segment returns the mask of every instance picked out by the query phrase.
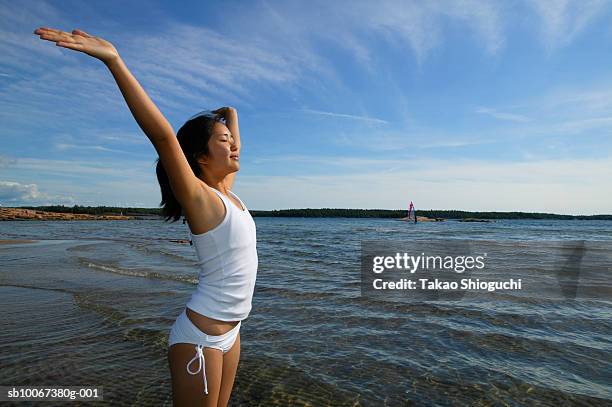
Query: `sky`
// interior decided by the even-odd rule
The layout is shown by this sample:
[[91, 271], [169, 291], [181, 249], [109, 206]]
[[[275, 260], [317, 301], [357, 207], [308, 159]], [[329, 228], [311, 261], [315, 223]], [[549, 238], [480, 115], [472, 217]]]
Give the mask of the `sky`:
[[583, 215], [612, 213], [612, 1], [253, 1], [128, 1], [0, 1], [0, 205], [5, 206], [67, 205], [159, 207], [161, 196], [155, 173], [156, 150], [135, 122], [110, 72], [101, 61], [38, 38], [33, 29], [43, 26], [69, 31], [78, 28], [113, 43], [136, 78], [176, 131], [191, 116], [201, 110], [232, 106], [238, 110], [241, 139], [241, 165], [233, 189], [250, 210], [325, 208], [407, 209], [412, 200], [417, 210], [518, 211]]

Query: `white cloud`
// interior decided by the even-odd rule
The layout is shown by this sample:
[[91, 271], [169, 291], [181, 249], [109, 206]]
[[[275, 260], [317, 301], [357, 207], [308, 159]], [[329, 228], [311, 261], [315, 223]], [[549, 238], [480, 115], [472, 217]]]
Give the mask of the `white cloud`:
[[385, 120], [363, 116], [361, 116], [346, 114], [330, 112], [308, 109], [302, 109], [301, 111], [308, 113], [320, 115], [333, 117], [340, 118], [345, 118], [374, 123], [383, 124], [388, 124], [389, 122]]
[[612, 131], [612, 116], [607, 117], [603, 117], [587, 118], [579, 120], [563, 121], [555, 125], [547, 126], [545, 130], [540, 132], [563, 134], [580, 134], [585, 132], [588, 130], [602, 129]]
[[492, 138], [485, 132], [476, 132], [464, 131], [450, 132], [436, 127], [414, 126], [406, 126], [400, 129], [357, 129], [353, 131], [341, 131], [329, 138], [331, 142], [342, 148], [348, 147], [386, 155], [390, 152], [399, 152], [422, 153], [422, 149], [432, 149], [451, 148], [489, 144], [498, 142], [497, 138]]
[[[503, 120], [514, 122], [518, 124], [512, 127], [504, 126], [490, 131], [498, 142], [514, 139], [527, 138], [535, 140], [550, 136], [586, 135], [594, 137], [612, 135], [612, 117], [610, 113], [612, 109], [612, 88], [606, 82], [589, 87], [571, 88], [565, 85], [528, 98], [518, 104], [495, 107], [477, 107], [476, 112], [494, 117]], [[600, 151], [611, 148], [607, 137], [601, 145], [597, 146]], [[529, 116], [517, 113], [507, 113], [511, 111], [529, 112]]]
[[[207, 28], [175, 23], [170, 23], [164, 31], [136, 38], [132, 35], [128, 38], [123, 39], [126, 58], [140, 78], [159, 92], [179, 96], [187, 97], [191, 100], [200, 100], [203, 95], [210, 98], [238, 101], [245, 98], [255, 101], [249, 89], [250, 85], [259, 82], [264, 82], [279, 85], [297, 80], [299, 73], [298, 67], [290, 63], [287, 56], [279, 54], [270, 46], [257, 47], [251, 42], [242, 43]], [[180, 37], [180, 42], [173, 40]], [[159, 64], [160, 59], [165, 63]]]
[[405, 164], [405, 160], [382, 159], [341, 156], [340, 155], [332, 156], [288, 154], [268, 156], [259, 156], [252, 159], [253, 164], [257, 165], [267, 163], [284, 163], [283, 165], [287, 165], [286, 163], [303, 163], [312, 165], [318, 167], [340, 167], [354, 169], [360, 169], [367, 168], [371, 169], [378, 166], [387, 168], [391, 165]]
[[502, 112], [500, 112], [494, 109], [482, 107], [476, 110], [477, 113], [485, 114], [500, 120], [510, 121], [517, 122], [528, 122], [532, 120], [524, 115]]
[[35, 199], [39, 197], [40, 193], [36, 184], [30, 184], [24, 185], [16, 182], [4, 181], [0, 181], [0, 200], [5, 201], [26, 200]]
[[609, 114], [612, 109], [612, 87], [607, 83], [598, 83], [590, 86], [571, 87], [567, 85], [547, 92], [540, 96], [536, 96], [533, 101], [533, 105], [527, 107], [530, 109], [537, 109], [546, 110], [549, 112], [556, 112], [561, 116], [567, 117], [568, 113], [574, 116], [589, 116]]
[[39, 191], [38, 184], [23, 184], [16, 182], [0, 180], [0, 203], [4, 206], [10, 205], [19, 206], [25, 205], [28, 206], [32, 206], [58, 204], [65, 204], [74, 202], [73, 198], [69, 196], [53, 195]]
[[[107, 148], [107, 147], [96, 145], [79, 145], [63, 143], [57, 143], [53, 145], [57, 150], [61, 151], [72, 150], [90, 150], [108, 152], [126, 154], [131, 155], [135, 154], [127, 151]], [[140, 153], [136, 155], [141, 155]]]
[[453, 23], [458, 21], [468, 27], [483, 45], [488, 53], [494, 54], [504, 45], [503, 30], [503, 23], [499, 16], [499, 10], [495, 3], [484, 1], [471, 1], [467, 0], [455, 2], [435, 1], [423, 2], [419, 1], [409, 2], [397, 2], [369, 3], [370, 7], [367, 11], [368, 18], [363, 22], [374, 30], [384, 33], [388, 40], [397, 37], [406, 39], [415, 53], [418, 61], [422, 61], [430, 51], [441, 44], [444, 40], [444, 25], [449, 22]]
[[457, 23], [465, 25], [489, 55], [497, 53], [504, 45], [503, 25], [498, 4], [493, 2], [465, 0], [452, 2], [442, 1], [352, 1], [349, 6], [342, 2], [311, 2], [311, 7], [305, 7], [300, 3], [280, 3], [257, 10], [247, 11], [248, 19], [259, 26], [260, 21], [269, 22], [257, 32], [269, 38], [278, 38], [283, 44], [286, 39], [295, 46], [305, 50], [314, 58], [314, 44], [317, 39], [332, 43], [345, 50], [371, 72], [375, 72], [374, 59], [375, 49], [371, 48], [372, 40], [377, 38], [385, 40], [400, 50], [410, 48], [419, 62], [423, 62], [431, 51], [442, 44], [445, 39], [445, 23]]
[[121, 144], [143, 144], [147, 145], [151, 142], [142, 132], [136, 133], [137, 132], [124, 131], [120, 129], [101, 129], [92, 129], [85, 132], [88, 134], [88, 138], [102, 142], [111, 142]]
[[541, 20], [540, 23], [543, 44], [549, 51], [569, 45], [591, 22], [602, 15], [606, 8], [610, 3], [604, 0], [582, 0], [578, 1], [564, 0], [533, 0], [526, 3], [534, 7]]

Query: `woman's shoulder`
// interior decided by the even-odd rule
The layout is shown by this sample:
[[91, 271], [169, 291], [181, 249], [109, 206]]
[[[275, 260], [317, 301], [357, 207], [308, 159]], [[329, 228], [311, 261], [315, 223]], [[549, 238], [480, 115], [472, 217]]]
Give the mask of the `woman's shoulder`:
[[226, 203], [221, 193], [207, 186], [207, 190], [204, 186], [200, 197], [182, 208], [185, 216], [190, 230], [193, 235], [203, 235], [219, 226], [227, 216], [226, 211]]

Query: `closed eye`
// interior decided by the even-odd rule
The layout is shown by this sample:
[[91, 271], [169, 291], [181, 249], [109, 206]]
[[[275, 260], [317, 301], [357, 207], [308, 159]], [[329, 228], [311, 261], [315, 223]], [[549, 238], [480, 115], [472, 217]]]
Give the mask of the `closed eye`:
[[[228, 136], [224, 134], [224, 136], [223, 134], [219, 140], [223, 142], [224, 142], [228, 141]], [[229, 138], [231, 138], [233, 143], [233, 141], [234, 137], [232, 136], [234, 135], [229, 135]]]

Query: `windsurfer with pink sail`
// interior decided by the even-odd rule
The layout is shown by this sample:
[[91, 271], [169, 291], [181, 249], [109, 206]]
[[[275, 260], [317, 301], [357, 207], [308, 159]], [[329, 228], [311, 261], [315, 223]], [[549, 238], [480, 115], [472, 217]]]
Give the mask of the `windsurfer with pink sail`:
[[415, 223], [417, 223], [417, 219], [415, 209], [412, 201], [410, 201], [409, 209], [407, 217], [401, 218], [401, 220], [408, 221], [412, 221]]
[[414, 220], [414, 223], [417, 223], [416, 213], [414, 207], [413, 203], [411, 200], [409, 208], [408, 217], [410, 220], [411, 216], [412, 216]]

